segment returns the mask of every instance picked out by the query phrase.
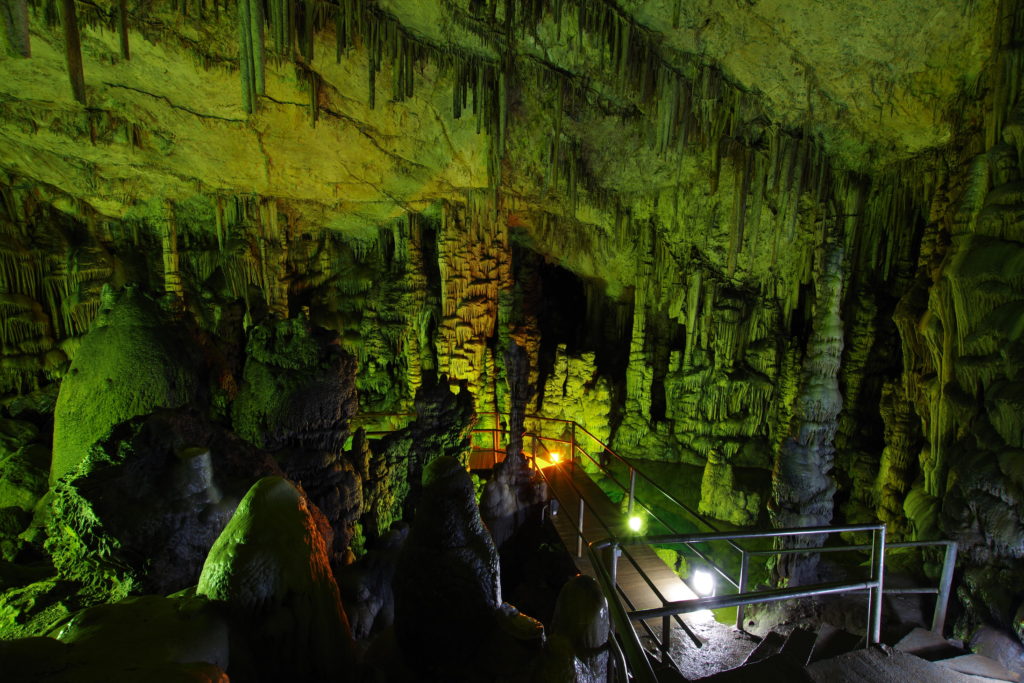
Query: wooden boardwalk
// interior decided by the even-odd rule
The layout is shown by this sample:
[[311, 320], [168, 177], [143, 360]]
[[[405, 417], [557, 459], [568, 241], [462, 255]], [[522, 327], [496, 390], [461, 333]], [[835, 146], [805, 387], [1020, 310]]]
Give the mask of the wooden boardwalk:
[[[559, 501], [559, 509], [552, 519], [554, 526], [576, 563], [581, 573], [594, 576], [594, 572], [585, 549], [581, 558], [577, 556], [579, 502], [582, 495], [584, 505], [583, 524], [583, 543], [598, 541], [612, 536], [629, 536], [626, 515], [583, 470], [566, 464], [543, 469], [553, 498]], [[639, 610], [663, 606], [656, 590], [668, 602], [697, 597], [675, 572], [660, 559], [651, 547], [644, 545], [624, 546], [617, 567], [617, 584], [620, 595], [627, 610]], [[652, 619], [646, 624], [660, 639], [663, 625], [661, 619]], [[637, 623], [639, 635], [648, 635], [647, 630]]]

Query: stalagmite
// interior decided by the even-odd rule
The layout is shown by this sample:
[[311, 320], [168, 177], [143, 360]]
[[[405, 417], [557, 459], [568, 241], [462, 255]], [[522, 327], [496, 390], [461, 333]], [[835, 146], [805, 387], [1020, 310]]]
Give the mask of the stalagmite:
[[130, 59], [130, 51], [127, 21], [127, 0], [118, 0], [117, 13], [117, 26], [119, 37], [120, 52], [122, 59], [126, 60]]
[[[777, 454], [773, 471], [772, 494], [769, 510], [774, 526], [782, 528], [829, 525], [833, 516], [833, 497], [837, 488], [832, 474], [835, 458], [834, 439], [843, 402], [837, 378], [843, 347], [843, 323], [841, 315], [842, 291], [845, 268], [845, 254], [832, 236], [816, 278], [816, 303], [811, 336], [808, 342], [789, 434], [783, 441]], [[818, 555], [787, 556], [780, 559], [775, 571], [797, 585], [816, 579]], [[784, 547], [812, 547], [823, 543], [824, 537], [787, 538]]]

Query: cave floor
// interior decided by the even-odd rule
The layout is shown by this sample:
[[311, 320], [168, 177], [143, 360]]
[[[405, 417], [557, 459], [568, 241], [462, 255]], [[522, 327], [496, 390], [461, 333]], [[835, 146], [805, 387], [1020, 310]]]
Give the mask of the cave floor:
[[[686, 623], [698, 638], [705, 644], [698, 649], [687, 634], [678, 626], [673, 627], [670, 654], [679, 671], [688, 679], [695, 680], [740, 666], [759, 641], [756, 637], [738, 630], [732, 626], [718, 622], [707, 611], [686, 615]], [[660, 653], [653, 638], [645, 634], [640, 641], [655, 659], [660, 659]]]

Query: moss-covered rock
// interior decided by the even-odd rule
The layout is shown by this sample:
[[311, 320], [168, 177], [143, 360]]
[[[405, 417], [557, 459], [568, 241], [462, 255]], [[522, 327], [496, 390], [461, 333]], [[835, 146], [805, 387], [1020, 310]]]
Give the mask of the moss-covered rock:
[[50, 462], [50, 449], [42, 444], [31, 444], [0, 457], [0, 507], [12, 506], [28, 512], [32, 511], [36, 504], [48, 490], [48, 477]]
[[698, 510], [700, 514], [741, 526], [755, 524], [759, 518], [762, 510], [762, 499], [759, 492], [748, 490], [740, 485], [734, 475], [734, 469], [731, 464], [719, 462], [712, 456], [705, 466], [701, 486], [701, 498]]
[[52, 576], [45, 576], [35, 580], [16, 580], [12, 582], [5, 581], [0, 596], [0, 641], [5, 640], [46, 635], [82, 604], [74, 595], [76, 585]]
[[0, 642], [0, 660], [4, 661], [5, 674], [16, 680], [29, 680], [49, 683], [114, 681], [126, 683], [139, 680], [190, 683], [226, 683], [227, 677], [224, 672], [228, 662], [228, 637], [226, 624], [209, 601], [196, 598], [166, 598], [159, 596], [145, 596], [107, 605], [99, 605], [79, 612], [49, 638], [35, 638]]
[[62, 382], [54, 414], [53, 459], [50, 476], [51, 483], [72, 471], [85, 459], [91, 446], [119, 423], [158, 408], [174, 408], [194, 403], [199, 396], [202, 383], [198, 369], [201, 365], [198, 354], [184, 331], [174, 323], [155, 301], [136, 288], [129, 287], [119, 292], [109, 289], [104, 290], [99, 314], [91, 330], [83, 339], [67, 375]]
[[113, 428], [107, 437], [98, 441], [73, 473], [62, 478], [53, 489], [45, 545], [61, 577], [82, 583], [86, 593], [98, 600], [120, 599], [132, 592], [168, 593], [194, 585], [209, 549], [233, 513], [234, 507], [255, 478], [280, 472], [274, 461], [231, 433], [199, 417], [181, 412], [166, 411], [129, 420]]

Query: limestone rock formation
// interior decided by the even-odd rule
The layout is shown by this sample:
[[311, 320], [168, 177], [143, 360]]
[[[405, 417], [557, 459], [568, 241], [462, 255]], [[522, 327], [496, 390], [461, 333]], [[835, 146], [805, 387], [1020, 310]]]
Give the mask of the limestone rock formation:
[[232, 405], [232, 422], [236, 432], [259, 447], [274, 451], [285, 449], [335, 453], [342, 449], [348, 430], [348, 422], [355, 411], [354, 362], [322, 331], [316, 331], [300, 318], [269, 322], [251, 329], [246, 347], [247, 358], [238, 395]]
[[331, 523], [334, 538], [330, 552], [333, 567], [343, 566], [362, 511], [362, 482], [353, 465], [342, 457], [351, 419], [357, 408], [355, 359], [340, 348], [336, 335], [301, 318], [269, 321], [251, 328], [246, 346], [246, 358], [239, 391], [231, 405], [232, 425], [238, 434], [274, 455], [289, 479], [302, 485], [305, 492]]
[[180, 328], [176, 326], [155, 301], [136, 288], [127, 288], [121, 292], [105, 289], [100, 301], [100, 310], [90, 331], [84, 338], [60, 390], [54, 416], [53, 460], [50, 477], [51, 482], [76, 469], [86, 457], [92, 445], [117, 424], [160, 408], [175, 408], [196, 402], [203, 388], [197, 370], [200, 364], [197, 351]]
[[607, 601], [595, 580], [587, 576], [579, 576], [566, 583], [559, 595], [551, 628], [550, 641], [539, 680], [546, 681], [572, 681], [576, 683], [598, 683], [607, 680], [607, 673], [609, 652], [607, 646], [610, 635], [610, 625]]
[[223, 428], [183, 411], [163, 411], [123, 422], [95, 444], [74, 474], [65, 477], [54, 487], [49, 516], [46, 546], [60, 577], [81, 582], [93, 598], [120, 598], [132, 593], [171, 593], [195, 584], [211, 545], [227, 524], [239, 501], [255, 479], [281, 472], [273, 460]]
[[392, 584], [401, 551], [409, 532], [408, 524], [396, 522], [387, 533], [378, 539], [374, 547], [355, 563], [344, 568], [337, 576], [339, 586], [351, 627], [353, 637], [357, 640], [364, 640], [392, 625], [394, 618], [394, 597]]
[[267, 477], [254, 484], [209, 552], [199, 579], [197, 594], [225, 604], [231, 618], [232, 656], [229, 673], [234, 679], [259, 681], [296, 680], [337, 680], [352, 664], [350, 630], [329, 563], [326, 545], [308, 498], [291, 483], [279, 477]]
[[497, 550], [480, 517], [469, 476], [456, 459], [440, 456], [424, 469], [423, 480], [424, 492], [413, 525], [401, 554], [394, 580], [395, 616], [395, 634], [406, 663], [427, 680], [474, 680], [465, 660], [475, 655], [497, 626], [497, 611], [502, 603]]
[[393, 522], [413, 517], [421, 496], [423, 471], [437, 457], [449, 457], [464, 460], [470, 445], [468, 435], [475, 416], [472, 394], [463, 386], [456, 385], [456, 394], [443, 376], [440, 381], [426, 382], [417, 391], [415, 402], [416, 418], [405, 428], [389, 434], [372, 447], [374, 452], [366, 455], [366, 464], [363, 471], [364, 488], [363, 497], [366, 513], [363, 520], [368, 539], [374, 539], [387, 532]]
[[[777, 454], [773, 479], [772, 499], [769, 507], [775, 527], [826, 526], [832, 522], [835, 487], [832, 471], [835, 455], [835, 437], [842, 400], [837, 378], [843, 346], [843, 332], [841, 311], [844, 253], [840, 246], [834, 243], [825, 247], [829, 251], [819, 275], [813, 330], [808, 345], [790, 433], [784, 440]], [[789, 556], [781, 557], [776, 570], [797, 584], [815, 579], [818, 556], [812, 555], [795, 561]], [[823, 543], [824, 537], [798, 537], [790, 547], [812, 547]]]

